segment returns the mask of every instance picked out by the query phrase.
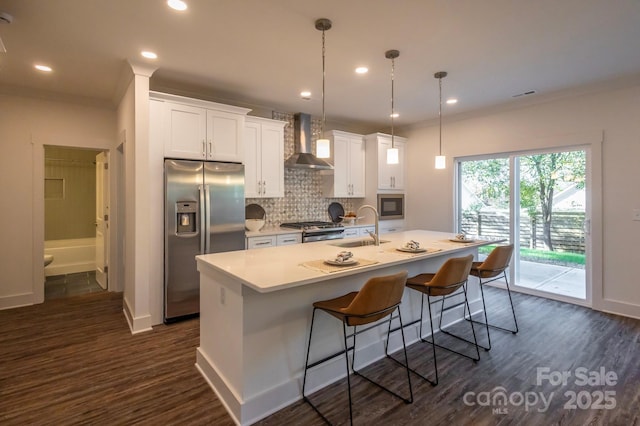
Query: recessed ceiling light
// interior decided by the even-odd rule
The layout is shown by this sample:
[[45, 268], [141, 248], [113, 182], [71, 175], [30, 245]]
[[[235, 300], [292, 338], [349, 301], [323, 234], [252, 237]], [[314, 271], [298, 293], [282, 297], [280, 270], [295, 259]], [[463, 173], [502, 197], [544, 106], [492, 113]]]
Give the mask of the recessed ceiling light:
[[175, 10], [179, 11], [183, 11], [187, 9], [187, 5], [184, 1], [180, 0], [168, 0], [167, 2], [168, 6]]
[[150, 59], [157, 59], [157, 54], [153, 52], [149, 51], [142, 51], [141, 54], [144, 57]]
[[37, 70], [41, 71], [46, 72], [52, 72], [52, 68], [48, 66], [39, 64], [37, 64], [34, 66]]
[[311, 96], [311, 92], [309, 91], [302, 91], [300, 94], [301, 97], [306, 100], [309, 100]]
[[446, 103], [450, 105], [455, 104], [458, 102], [458, 99], [452, 98], [446, 100]]
[[361, 66], [363, 67], [357, 67], [355, 70], [356, 73], [361, 74], [366, 74], [368, 71], [368, 69], [369, 68]]

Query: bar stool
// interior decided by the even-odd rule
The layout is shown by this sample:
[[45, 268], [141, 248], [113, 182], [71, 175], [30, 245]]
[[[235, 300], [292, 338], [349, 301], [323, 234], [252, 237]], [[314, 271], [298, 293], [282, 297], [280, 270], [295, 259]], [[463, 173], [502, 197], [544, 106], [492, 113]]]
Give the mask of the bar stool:
[[[471, 312], [468, 319], [465, 312], [465, 319], [474, 323], [485, 325], [488, 339], [488, 347], [479, 345], [487, 351], [491, 349], [491, 343], [489, 327], [509, 332], [515, 334], [519, 331], [506, 272], [510, 262], [514, 248], [513, 244], [509, 244], [495, 247], [483, 262], [473, 262], [471, 268], [470, 275], [478, 277], [480, 285], [485, 321], [483, 322], [472, 319]], [[489, 324], [483, 288], [485, 284], [501, 279], [504, 278], [505, 283], [515, 325], [515, 329], [504, 328], [493, 324]]]
[[[448, 259], [439, 269], [436, 273], [423, 273], [407, 279], [406, 286], [421, 293], [421, 304], [420, 319], [415, 321], [408, 325], [420, 323], [420, 340], [432, 345], [435, 375], [435, 380], [431, 380], [411, 368], [413, 372], [434, 386], [438, 385], [438, 374], [436, 352], [436, 346], [465, 357], [477, 362], [480, 358], [473, 322], [470, 324], [473, 336], [473, 341], [464, 338], [454, 334], [442, 328], [442, 317], [445, 310], [453, 309], [461, 304], [465, 304], [465, 309], [469, 307], [467, 296], [466, 285], [473, 258], [473, 254], [468, 256]], [[475, 346], [476, 356], [471, 356], [435, 343], [435, 339], [431, 304], [441, 300], [440, 316], [437, 330]], [[424, 300], [426, 294], [431, 332], [431, 341], [424, 338], [422, 330], [423, 322]], [[464, 293], [464, 302], [456, 303], [445, 308], [445, 300]], [[441, 297], [440, 300], [431, 301], [431, 297]]]
[[[397, 310], [401, 329], [403, 324], [399, 307], [404, 290], [407, 272], [403, 271], [394, 275], [375, 277], [368, 280], [359, 292], [352, 292], [336, 298], [313, 303], [313, 312], [303, 380], [303, 398], [327, 423], [332, 424], [305, 395], [305, 387], [308, 370], [338, 356], [344, 354], [347, 370], [347, 378], [350, 421], [353, 425], [352, 401], [349, 370], [348, 351], [353, 350], [351, 370], [358, 375], [375, 385], [408, 403], [413, 402], [413, 396], [407, 358], [406, 346], [403, 331], [402, 340], [409, 391], [409, 397], [405, 398], [365, 376], [355, 369], [356, 343], [356, 335], [379, 325], [375, 324], [362, 330], [357, 330], [357, 327], [372, 323], [389, 316], [389, 328], [393, 317], [393, 312]], [[313, 363], [309, 364], [309, 356], [316, 310], [323, 311], [340, 320], [343, 326], [344, 351], [337, 352]], [[348, 346], [347, 339], [353, 337], [353, 346]], [[352, 334], [347, 334], [347, 326], [353, 326]], [[389, 333], [387, 333], [387, 340], [385, 346], [385, 354], [389, 341]]]

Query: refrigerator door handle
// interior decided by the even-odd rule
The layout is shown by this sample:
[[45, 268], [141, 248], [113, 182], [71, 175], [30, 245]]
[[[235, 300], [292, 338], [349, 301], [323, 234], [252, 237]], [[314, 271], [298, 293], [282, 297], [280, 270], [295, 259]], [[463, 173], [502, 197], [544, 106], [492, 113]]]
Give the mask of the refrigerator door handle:
[[203, 233], [205, 237], [205, 249], [204, 253], [209, 253], [211, 248], [210, 233], [211, 222], [210, 203], [211, 202], [210, 197], [210, 188], [208, 184], [204, 185], [204, 192], [205, 224], [205, 228]]
[[199, 185], [198, 188], [199, 192], [200, 214], [200, 253], [205, 255], [205, 234], [204, 229], [202, 229], [203, 218], [206, 218], [205, 200], [206, 194], [204, 185]]

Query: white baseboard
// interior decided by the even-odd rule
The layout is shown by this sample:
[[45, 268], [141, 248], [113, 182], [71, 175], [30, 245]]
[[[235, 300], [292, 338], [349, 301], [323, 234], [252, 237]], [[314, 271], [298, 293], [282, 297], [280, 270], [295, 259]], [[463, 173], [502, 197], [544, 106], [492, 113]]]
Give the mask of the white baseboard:
[[32, 305], [34, 304], [34, 293], [25, 293], [16, 295], [6, 296], [0, 297], [0, 310], [10, 309], [15, 308]]
[[132, 334], [135, 334], [143, 332], [152, 331], [152, 325], [151, 316], [147, 315], [139, 317], [134, 317], [130, 308], [127, 298], [123, 296], [123, 312], [129, 326]]
[[623, 316], [630, 317], [636, 319], [640, 319], [640, 306], [620, 301], [609, 299], [603, 299], [600, 305], [601, 309], [598, 309], [604, 312]]

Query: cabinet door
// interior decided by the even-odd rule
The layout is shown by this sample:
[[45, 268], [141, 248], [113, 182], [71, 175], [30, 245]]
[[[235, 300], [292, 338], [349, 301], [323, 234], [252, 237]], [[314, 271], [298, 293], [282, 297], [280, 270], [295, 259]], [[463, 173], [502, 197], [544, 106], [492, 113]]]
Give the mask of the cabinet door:
[[277, 245], [280, 246], [287, 245], [298, 244], [302, 242], [302, 237], [301, 233], [297, 233], [293, 234], [285, 234], [277, 235]]
[[404, 189], [404, 179], [405, 155], [405, 142], [396, 140], [394, 144], [397, 149], [398, 149], [399, 163], [393, 166], [391, 171], [393, 178], [393, 189], [399, 190], [400, 189]]
[[218, 161], [243, 162], [243, 141], [242, 137], [244, 124], [244, 117], [237, 114], [214, 110], [206, 110], [206, 117], [207, 159]]
[[349, 170], [350, 197], [365, 197], [365, 146], [363, 138], [351, 138], [349, 145]]
[[398, 164], [387, 164], [386, 160], [387, 156], [387, 149], [391, 148], [391, 138], [380, 137], [378, 141], [378, 188], [395, 190], [404, 189], [405, 141], [399, 141], [397, 137], [394, 140], [394, 147], [398, 149], [399, 160]]
[[272, 236], [252, 237], [247, 238], [247, 248], [252, 249], [272, 247], [276, 246], [277, 242], [277, 239], [275, 235]]
[[369, 232], [374, 233], [375, 233], [375, 226], [366, 226], [368, 227], [363, 227], [359, 229], [360, 235], [363, 236], [370, 236]]
[[284, 128], [280, 125], [262, 124], [260, 149], [261, 157], [262, 197], [284, 197]]
[[333, 139], [333, 148], [334, 168], [333, 172], [334, 182], [334, 197], [351, 197], [350, 191], [349, 170], [350, 163], [349, 156], [349, 146], [350, 142], [349, 138], [339, 135], [335, 135]]
[[172, 158], [191, 159], [202, 160], [206, 159], [206, 147], [205, 143], [206, 135], [206, 110], [200, 108], [165, 102], [164, 115], [165, 133], [164, 152], [165, 157]]
[[244, 138], [244, 152], [245, 156], [244, 160], [245, 168], [245, 198], [255, 198], [260, 196], [260, 190], [261, 186], [258, 182], [261, 180], [260, 161], [260, 149], [259, 145], [261, 125], [260, 124], [247, 122], [245, 125]]
[[359, 230], [359, 228], [345, 228], [344, 232], [343, 234], [345, 238], [355, 237], [360, 235]]
[[378, 189], [392, 189], [392, 165], [386, 164], [387, 154], [387, 149], [391, 148], [391, 143], [390, 139], [380, 137], [378, 140]]

